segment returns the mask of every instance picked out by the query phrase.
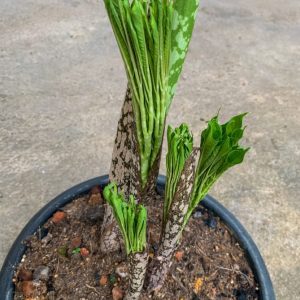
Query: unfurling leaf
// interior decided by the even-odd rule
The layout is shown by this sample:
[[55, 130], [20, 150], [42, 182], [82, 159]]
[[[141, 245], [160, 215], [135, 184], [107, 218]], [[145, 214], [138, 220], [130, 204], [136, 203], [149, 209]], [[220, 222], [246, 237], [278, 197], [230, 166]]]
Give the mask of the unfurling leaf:
[[187, 222], [193, 210], [205, 196], [213, 185], [222, 174], [230, 168], [243, 162], [245, 155], [250, 148], [244, 148], [239, 145], [239, 141], [242, 139], [244, 131], [243, 124], [243, 118], [245, 117], [246, 113], [232, 117], [227, 123], [221, 125], [218, 120], [218, 116], [216, 116], [209, 121], [206, 129], [201, 133], [200, 153], [200, 157], [198, 162], [190, 205], [186, 218], [185, 223]]
[[133, 97], [133, 106], [140, 156], [142, 186], [145, 187], [152, 167], [160, 154], [166, 118], [174, 93], [176, 84], [179, 78], [193, 30], [199, 0], [175, 0], [104, 0], [107, 12], [123, 59], [131, 92]]
[[114, 215], [118, 224], [124, 239], [126, 251], [128, 255], [131, 253], [143, 252], [146, 246], [146, 236], [147, 216], [147, 212], [146, 208], [142, 205], [138, 205], [135, 200], [133, 196], [131, 195], [128, 202], [126, 202], [122, 194], [119, 193], [117, 187], [115, 183], [111, 183], [104, 188], [103, 193], [104, 197], [113, 210]]
[[170, 207], [177, 188], [177, 185], [183, 170], [186, 161], [189, 157], [193, 149], [193, 137], [189, 130], [188, 126], [186, 124], [182, 124], [177, 128], [173, 129], [170, 125], [168, 128], [167, 134], [168, 146], [168, 151], [166, 159], [167, 171], [167, 175], [165, 195], [163, 217], [163, 221], [165, 225], [167, 218]]

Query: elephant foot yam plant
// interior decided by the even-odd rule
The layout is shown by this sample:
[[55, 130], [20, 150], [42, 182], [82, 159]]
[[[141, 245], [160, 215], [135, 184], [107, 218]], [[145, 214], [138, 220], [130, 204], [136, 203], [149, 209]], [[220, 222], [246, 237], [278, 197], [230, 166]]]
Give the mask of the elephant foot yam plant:
[[[219, 121], [219, 114], [213, 117], [199, 136], [200, 144], [195, 145], [193, 134], [186, 123], [175, 128], [166, 125], [166, 119], [175, 94], [192, 35], [198, 8], [199, 0], [103, 0], [122, 59], [127, 77], [127, 87], [115, 138], [109, 175], [109, 184], [103, 189], [104, 205], [100, 199], [100, 191], [97, 189], [98, 201], [91, 201], [92, 207], [82, 208], [80, 202], [74, 201], [84, 218], [76, 216], [72, 219], [72, 209], [67, 209], [59, 220], [52, 219], [47, 226], [54, 226], [54, 231], [59, 237], [43, 243], [41, 257], [50, 264], [54, 262], [55, 266], [45, 271], [55, 270], [55, 276], [47, 277], [59, 283], [58, 296], [67, 299], [69, 294], [64, 289], [69, 286], [65, 281], [67, 273], [73, 294], [73, 289], [86, 294], [76, 295], [82, 299], [98, 296], [107, 299], [112, 292], [114, 299], [133, 300], [155, 298], [165, 287], [175, 254], [188, 232], [187, 227], [194, 212], [200, 202], [224, 173], [232, 167], [243, 162], [248, 149], [240, 145], [244, 132], [243, 121], [246, 113], [234, 116], [222, 125]], [[161, 202], [156, 205], [157, 193], [155, 189], [160, 165], [164, 132], [167, 136], [166, 175], [165, 193]], [[126, 278], [123, 282], [124, 292], [118, 290], [115, 273], [120, 262], [129, 267], [127, 271], [118, 271], [121, 278]], [[193, 288], [197, 291], [204, 282], [200, 277]], [[50, 256], [47, 251], [48, 242], [56, 249]], [[61, 260], [72, 270], [68, 273], [65, 268], [59, 265]], [[86, 273], [80, 278], [75, 277], [83, 268]], [[28, 281], [34, 290], [33, 274]], [[33, 293], [27, 293], [27, 299], [33, 299]], [[36, 256], [31, 261], [35, 267], [35, 261], [40, 258]], [[29, 247], [39, 244], [36, 240]], [[98, 278], [99, 269], [104, 273]], [[84, 232], [89, 238], [82, 238]], [[58, 230], [64, 226], [65, 232]], [[156, 230], [154, 239], [152, 229]], [[157, 246], [153, 252], [154, 241]], [[180, 287], [181, 282], [174, 279]], [[71, 235], [75, 239], [68, 241]], [[227, 268], [223, 269], [227, 271], [235, 271]], [[95, 276], [98, 284], [95, 288]], [[24, 283], [20, 282], [22, 291]]]
[[[104, 0], [105, 5], [110, 21], [124, 64], [128, 80], [128, 86], [118, 126], [116, 135], [110, 172], [110, 179], [123, 189], [124, 195], [134, 194], [138, 202], [146, 194], [151, 194], [154, 190], [159, 169], [162, 144], [167, 114], [169, 110], [181, 72], [193, 31], [199, 0]], [[111, 207], [107, 207], [104, 224], [102, 229], [101, 250], [106, 253], [117, 250], [119, 246]]]
[[[101, 237], [101, 252], [108, 253], [125, 247], [130, 267], [130, 286], [125, 299], [138, 299], [143, 289], [148, 293], [158, 292], [162, 287], [171, 264], [171, 259], [180, 242], [183, 231], [196, 207], [223, 173], [233, 166], [242, 162], [248, 149], [240, 146], [239, 142], [243, 135], [244, 129], [242, 124], [245, 114], [237, 115], [224, 124], [219, 124], [217, 115], [209, 121], [207, 127], [201, 134], [200, 147], [195, 147], [192, 134], [185, 123], [176, 128], [168, 127], [167, 131], [168, 151], [166, 160], [167, 177], [162, 216], [160, 243], [156, 254], [149, 263], [147, 244], [147, 212], [142, 201], [154, 195], [160, 162], [163, 137], [165, 130], [167, 115], [174, 96], [193, 31], [199, 0], [104, 0], [108, 16], [123, 60], [128, 82], [126, 94], [118, 125], [109, 177], [111, 182], [104, 190], [104, 196], [108, 204], [106, 208]], [[146, 273], [148, 278], [145, 284]]]

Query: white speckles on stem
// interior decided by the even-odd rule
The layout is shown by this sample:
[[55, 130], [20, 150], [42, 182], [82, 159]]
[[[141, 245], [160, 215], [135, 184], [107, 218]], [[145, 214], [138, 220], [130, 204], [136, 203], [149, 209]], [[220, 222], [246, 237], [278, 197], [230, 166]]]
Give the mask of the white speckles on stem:
[[181, 233], [183, 229], [184, 219], [189, 206], [190, 193], [193, 182], [195, 171], [195, 164], [199, 151], [198, 149], [194, 149], [186, 162], [179, 181], [177, 187], [168, 215], [168, 217], [162, 239], [162, 243], [158, 251], [158, 257], [155, 258], [152, 263], [153, 267], [148, 287], [149, 291], [158, 291], [162, 286], [166, 275], [169, 269], [171, 263], [171, 259], [180, 239]]
[[125, 300], [138, 300], [142, 289], [145, 277], [147, 264], [148, 262], [148, 255], [147, 251], [144, 251], [144, 253], [138, 253], [130, 254], [129, 258], [130, 270], [130, 283], [129, 290], [127, 294], [124, 299]]
[[[117, 133], [115, 139], [111, 165], [109, 175], [110, 182], [115, 182], [127, 198], [131, 194], [136, 195], [140, 188], [141, 183], [139, 179], [140, 170], [139, 167], [139, 155], [136, 148], [137, 141], [136, 140], [133, 111], [132, 106], [132, 96], [128, 87], [126, 94], [118, 124]], [[107, 206], [101, 231], [101, 235], [100, 248], [102, 252], [107, 253], [115, 251], [119, 249], [120, 243], [118, 238], [119, 232], [117, 225], [110, 206]]]

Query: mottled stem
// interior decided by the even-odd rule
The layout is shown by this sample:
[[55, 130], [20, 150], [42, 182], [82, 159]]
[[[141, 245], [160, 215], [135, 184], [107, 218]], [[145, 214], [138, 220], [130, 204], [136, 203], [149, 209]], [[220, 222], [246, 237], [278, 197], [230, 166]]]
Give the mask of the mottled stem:
[[[116, 183], [127, 199], [131, 193], [139, 200], [138, 194], [140, 194], [141, 187], [140, 170], [140, 159], [138, 149], [138, 145], [135, 130], [136, 132], [132, 104], [132, 96], [129, 88], [127, 88], [125, 98], [121, 112], [121, 115], [118, 124], [116, 137], [115, 139], [109, 176], [110, 181]], [[119, 234], [119, 230], [114, 217], [111, 207], [108, 204], [106, 207], [102, 230], [100, 248], [102, 252], [107, 253], [115, 251], [120, 248], [120, 243], [118, 238]]]
[[[133, 108], [132, 97], [129, 86], [126, 93], [118, 124], [116, 137], [115, 139], [109, 176], [110, 181], [116, 183], [120, 190], [124, 193], [125, 199], [128, 199], [130, 194], [134, 195], [135, 199], [138, 201], [146, 195], [150, 195], [154, 194], [156, 186], [156, 182], [159, 171], [161, 152], [161, 148], [152, 167], [149, 174], [148, 180], [144, 189], [142, 186], [141, 173], [140, 154]], [[119, 230], [113, 215], [112, 208], [108, 205], [106, 207], [101, 236], [100, 249], [103, 253], [108, 253], [116, 251], [120, 248], [120, 243], [118, 238], [119, 234]]]
[[115, 139], [109, 176], [110, 182], [114, 181], [122, 192], [127, 200], [130, 194], [137, 195], [141, 189], [140, 184], [141, 181], [140, 176], [140, 159], [139, 155], [134, 116], [132, 104], [132, 95], [128, 86], [120, 117], [118, 124], [116, 137]]
[[115, 219], [113, 213], [112, 209], [110, 205], [106, 205], [105, 209], [105, 213], [101, 230], [100, 251], [103, 253], [108, 253], [113, 252], [119, 250], [121, 246], [120, 241], [120, 232]]
[[171, 260], [180, 239], [184, 223], [184, 219], [188, 209], [194, 179], [196, 158], [199, 152], [199, 148], [194, 148], [190, 156], [186, 161], [177, 186], [176, 191], [169, 210], [165, 229], [162, 234], [161, 244], [158, 250], [158, 254], [153, 260], [151, 264], [151, 273], [149, 281], [148, 290], [150, 292], [157, 292], [162, 287], [166, 276], [171, 265]]
[[124, 300], [138, 300], [141, 293], [144, 282], [147, 267], [148, 259], [148, 253], [149, 252], [145, 251], [142, 253], [134, 253], [129, 255], [130, 277], [130, 284], [128, 292], [125, 297]]

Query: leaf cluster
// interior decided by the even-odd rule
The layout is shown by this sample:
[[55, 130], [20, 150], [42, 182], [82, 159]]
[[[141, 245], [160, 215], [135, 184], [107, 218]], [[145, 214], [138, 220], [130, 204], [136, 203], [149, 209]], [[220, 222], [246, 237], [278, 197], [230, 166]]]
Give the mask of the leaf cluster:
[[162, 139], [166, 114], [168, 77], [171, 48], [171, 34], [173, 10], [173, 1], [167, 0], [155, 0], [151, 1], [139, 0], [104, 0], [106, 7], [119, 47], [124, 62], [131, 91], [133, 95], [133, 106], [135, 114], [138, 141], [140, 146], [142, 183], [145, 184], [149, 171], [155, 160], [159, 152]]
[[104, 197], [110, 206], [112, 207], [115, 218], [118, 224], [124, 239], [127, 254], [139, 252], [143, 252], [146, 246], [146, 234], [147, 216], [147, 212], [146, 208], [142, 205], [138, 205], [135, 200], [133, 196], [131, 195], [128, 202], [126, 202], [123, 195], [118, 192], [118, 189], [115, 183], [111, 183], [106, 186], [103, 192]]
[[104, 0], [106, 8], [122, 57], [124, 62], [129, 84], [133, 97], [133, 104], [141, 162], [141, 177], [142, 185], [145, 186], [151, 169], [160, 151], [165, 125], [165, 119], [175, 91], [175, 87], [180, 75], [192, 34], [199, 0], [188, 1], [184, 0]]
[[232, 117], [227, 123], [221, 125], [218, 120], [218, 116], [216, 116], [209, 121], [206, 129], [201, 133], [200, 156], [197, 166], [191, 201], [190, 204], [187, 216], [188, 219], [195, 207], [198, 205], [199, 201], [203, 199], [213, 185], [222, 174], [230, 168], [238, 164], [242, 163], [245, 155], [250, 148], [244, 148], [238, 144], [243, 136], [245, 127], [243, 127], [243, 118], [245, 117], [246, 113]]

